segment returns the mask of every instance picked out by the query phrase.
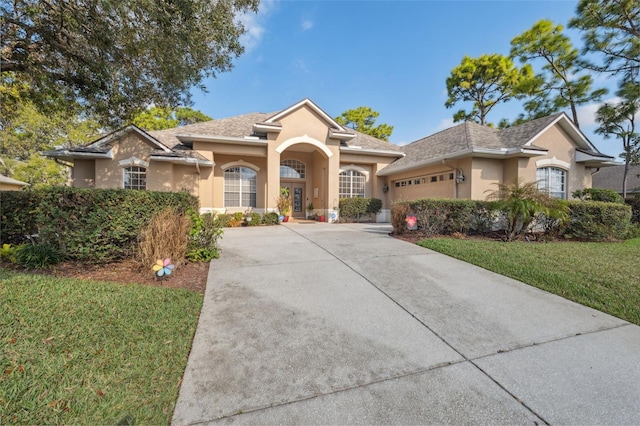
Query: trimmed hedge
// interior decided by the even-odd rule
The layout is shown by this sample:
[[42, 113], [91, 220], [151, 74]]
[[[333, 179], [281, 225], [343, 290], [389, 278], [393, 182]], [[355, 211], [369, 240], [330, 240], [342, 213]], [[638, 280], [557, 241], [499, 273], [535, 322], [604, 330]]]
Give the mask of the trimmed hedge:
[[359, 221], [361, 216], [366, 215], [377, 214], [382, 208], [382, 200], [375, 198], [369, 198], [356, 197], [352, 198], [343, 198], [339, 200], [339, 206], [340, 218], [350, 221]]
[[66, 258], [97, 263], [106, 263], [126, 257], [134, 252], [139, 231], [159, 211], [170, 206], [176, 207], [178, 212], [186, 212], [189, 208], [199, 210], [199, 202], [197, 198], [185, 192], [134, 191], [121, 189], [105, 189], [58, 187], [49, 187], [23, 192], [1, 192], [2, 223], [0, 234], [0, 243], [20, 244], [33, 235], [37, 235], [37, 241], [57, 246]]
[[395, 234], [403, 234], [406, 230], [406, 214], [414, 214], [418, 222], [418, 229], [428, 236], [439, 234], [450, 234], [456, 232], [468, 233], [472, 229], [478, 228], [482, 219], [486, 216], [488, 221], [488, 212], [493, 203], [480, 201], [457, 199], [417, 199], [419, 200], [397, 202], [392, 204], [391, 211], [393, 229]]
[[631, 222], [631, 209], [629, 206], [622, 204], [597, 201], [569, 201], [570, 219], [567, 225], [563, 231], [565, 237], [583, 240], [603, 241], [604, 240], [621, 240], [627, 237]]
[[[407, 233], [406, 214], [415, 214], [418, 224], [418, 231], [427, 236], [438, 234], [445, 235], [457, 232], [469, 234], [473, 233], [488, 234], [503, 229], [501, 222], [503, 215], [495, 202], [454, 199], [419, 199], [419, 200], [395, 202], [391, 207], [392, 223], [395, 235]], [[628, 237], [631, 224], [631, 207], [617, 203], [589, 201], [565, 201], [569, 211], [569, 220], [562, 227], [548, 227], [544, 221], [538, 223], [537, 231], [557, 234], [566, 238], [595, 241], [612, 240], [620, 240]]]
[[633, 197], [629, 198], [626, 199], [626, 204], [630, 206], [632, 210], [632, 216], [631, 221], [636, 224], [640, 224], [640, 194], [638, 194]]

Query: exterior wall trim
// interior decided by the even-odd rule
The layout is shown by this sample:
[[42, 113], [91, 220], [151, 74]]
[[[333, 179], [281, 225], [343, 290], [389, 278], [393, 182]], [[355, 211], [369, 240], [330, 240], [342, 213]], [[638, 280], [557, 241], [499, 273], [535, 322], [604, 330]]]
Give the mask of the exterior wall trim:
[[558, 166], [567, 170], [569, 170], [571, 165], [567, 162], [557, 159], [555, 156], [550, 159], [545, 159], [537, 160], [536, 163], [536, 168], [540, 168], [550, 166]]
[[247, 167], [257, 172], [261, 171], [260, 170], [260, 167], [248, 162], [241, 159], [236, 161], [230, 162], [220, 165], [220, 167], [223, 171], [226, 170], [231, 167], [241, 166], [242, 167]]
[[296, 137], [286, 140], [275, 149], [277, 153], [281, 154], [288, 148], [296, 144], [303, 143], [307, 143], [312, 145], [316, 147], [322, 151], [327, 157], [332, 157], [333, 154], [326, 145], [315, 139], [310, 137], [306, 134], [300, 137]]
[[128, 159], [122, 160], [119, 162], [119, 166], [122, 167], [135, 166], [139, 166], [147, 168], [149, 167], [149, 162], [140, 159], [134, 156]]

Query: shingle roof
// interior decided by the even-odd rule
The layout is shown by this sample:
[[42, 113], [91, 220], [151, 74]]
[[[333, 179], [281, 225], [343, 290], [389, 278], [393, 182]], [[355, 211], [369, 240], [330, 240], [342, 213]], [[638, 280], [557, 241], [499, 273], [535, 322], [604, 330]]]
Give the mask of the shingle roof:
[[[593, 188], [612, 189], [622, 194], [622, 182], [624, 171], [624, 166], [619, 166], [607, 167], [600, 169], [597, 173], [593, 174], [592, 181]], [[627, 179], [627, 192], [636, 192], [640, 193], [640, 165], [636, 166], [631, 166], [628, 172]]]
[[154, 131], [147, 132], [152, 136], [169, 147], [173, 148], [181, 143], [176, 135], [188, 134], [214, 136], [239, 137], [249, 136], [253, 134], [253, 124], [263, 122], [275, 113], [249, 113], [241, 115], [192, 124], [164, 130]]
[[402, 153], [403, 151], [402, 147], [394, 144], [390, 142], [375, 138], [375, 137], [362, 133], [349, 129], [349, 133], [357, 135], [351, 140], [347, 142], [347, 145], [351, 147], [358, 146], [363, 148], [370, 149], [390, 151], [396, 151]]
[[525, 146], [529, 141], [541, 132], [558, 118], [565, 113], [557, 113], [549, 116], [534, 120], [515, 126], [504, 129], [500, 132], [500, 138], [504, 147], [511, 148], [516, 148]]
[[472, 122], [466, 122], [418, 140], [402, 147], [407, 156], [397, 160], [382, 170], [381, 174], [387, 175], [398, 170], [409, 169], [439, 158], [466, 154], [471, 155], [472, 151], [485, 150], [494, 150], [498, 152], [516, 149], [538, 150], [545, 151], [545, 150], [532, 144], [533, 139], [565, 113], [559, 113], [501, 130], [488, 127]]

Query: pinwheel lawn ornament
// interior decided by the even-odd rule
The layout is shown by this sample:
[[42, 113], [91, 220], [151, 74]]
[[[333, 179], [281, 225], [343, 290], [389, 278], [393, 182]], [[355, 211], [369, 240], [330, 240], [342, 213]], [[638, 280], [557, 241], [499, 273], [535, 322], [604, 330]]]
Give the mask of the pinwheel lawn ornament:
[[171, 262], [170, 258], [167, 258], [163, 260], [157, 260], [155, 264], [154, 264], [152, 268], [156, 273], [157, 277], [170, 276], [175, 266]]

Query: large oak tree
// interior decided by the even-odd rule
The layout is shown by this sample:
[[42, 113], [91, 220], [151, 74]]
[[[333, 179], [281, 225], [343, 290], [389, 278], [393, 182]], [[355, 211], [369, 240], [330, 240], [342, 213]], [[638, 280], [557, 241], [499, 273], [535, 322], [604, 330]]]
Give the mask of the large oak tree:
[[189, 105], [189, 89], [202, 86], [203, 79], [231, 69], [233, 59], [244, 52], [238, 38], [246, 31], [238, 19], [239, 14], [257, 10], [259, 0], [157, 0], [151, 1], [129, 0], [3, 0], [0, 4], [0, 28], [2, 35], [0, 47], [3, 84], [20, 85], [21, 96], [33, 102], [40, 110], [64, 108], [65, 103], [79, 101], [88, 114], [99, 118], [103, 124], [118, 126], [150, 104], [165, 106]]

